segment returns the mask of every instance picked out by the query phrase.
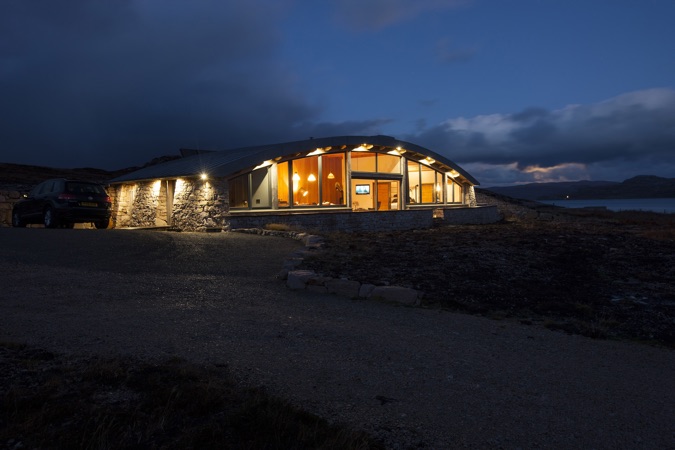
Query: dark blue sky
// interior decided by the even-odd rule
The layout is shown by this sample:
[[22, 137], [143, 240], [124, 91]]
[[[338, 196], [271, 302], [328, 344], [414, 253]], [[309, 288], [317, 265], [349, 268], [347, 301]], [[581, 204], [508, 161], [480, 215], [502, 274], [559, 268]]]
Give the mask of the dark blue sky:
[[386, 134], [423, 145], [456, 161], [487, 186], [520, 182], [590, 179], [621, 180], [641, 173], [675, 177], [675, 4], [670, 0], [346, 0], [194, 0], [1, 0], [0, 5], [0, 161], [62, 167], [95, 167], [115, 169], [144, 163], [156, 156], [176, 153], [180, 147], [220, 149], [342, 134]]

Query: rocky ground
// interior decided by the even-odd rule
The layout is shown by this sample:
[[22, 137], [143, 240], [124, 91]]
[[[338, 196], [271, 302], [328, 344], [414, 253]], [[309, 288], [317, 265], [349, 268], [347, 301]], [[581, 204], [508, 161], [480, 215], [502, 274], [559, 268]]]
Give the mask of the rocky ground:
[[303, 267], [328, 276], [349, 278], [378, 285], [396, 285], [418, 289], [425, 293], [423, 304], [428, 307], [446, 308], [497, 318], [510, 318], [568, 332], [601, 338], [626, 338], [675, 347], [675, 216], [640, 212], [571, 211], [567, 214], [557, 212], [552, 220], [517, 220], [491, 225], [442, 227], [423, 231], [403, 232], [339, 234], [328, 235], [324, 251], [304, 261]]

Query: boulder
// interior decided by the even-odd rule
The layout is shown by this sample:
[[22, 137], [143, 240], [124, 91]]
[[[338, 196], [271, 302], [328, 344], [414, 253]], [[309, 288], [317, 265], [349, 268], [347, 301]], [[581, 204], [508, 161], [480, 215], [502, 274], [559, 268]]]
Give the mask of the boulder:
[[375, 288], [376, 286], [372, 284], [365, 283], [361, 285], [359, 292], [359, 297], [363, 298], [367, 298], [371, 296], [372, 292]]
[[325, 285], [329, 293], [333, 293], [342, 296], [350, 298], [357, 298], [359, 295], [359, 291], [361, 286], [361, 282], [343, 279], [331, 279], [327, 281], [326, 280]]
[[315, 272], [308, 270], [296, 270], [292, 271], [289, 271], [287, 275], [286, 283], [289, 288], [294, 290], [298, 290], [305, 289], [307, 282], [316, 275]]

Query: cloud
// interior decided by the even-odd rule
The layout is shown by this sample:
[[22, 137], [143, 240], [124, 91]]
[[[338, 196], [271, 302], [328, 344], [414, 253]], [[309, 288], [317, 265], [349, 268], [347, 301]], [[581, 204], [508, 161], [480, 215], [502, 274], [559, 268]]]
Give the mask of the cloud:
[[[406, 138], [447, 154], [458, 162], [504, 168], [507, 172], [512, 171], [514, 163], [520, 174], [536, 180], [535, 175], [563, 173], [559, 168], [576, 168], [573, 172], [584, 173], [577, 168], [614, 164], [628, 164], [639, 161], [672, 162], [675, 155], [675, 90], [668, 88], [656, 88], [623, 94], [598, 103], [586, 105], [570, 105], [560, 109], [550, 111], [540, 108], [529, 108], [515, 114], [497, 114], [452, 118], [434, 127], [428, 128]], [[550, 172], [527, 171], [533, 167], [545, 169]]]
[[335, 0], [335, 7], [338, 20], [353, 30], [357, 31], [378, 30], [412, 19], [426, 12], [440, 11], [460, 7], [470, 2], [468, 0], [352, 0]]
[[174, 0], [118, 0], [114, 2], [27, 0], [11, 0], [0, 4], [0, 147], [4, 154], [21, 154], [27, 162], [56, 165], [64, 154], [80, 155], [81, 165], [101, 164], [112, 168], [138, 163], [180, 147], [225, 148], [248, 144], [252, 135], [262, 142], [292, 138], [295, 126], [317, 118], [321, 109], [305, 97], [296, 83], [296, 76], [279, 59], [279, 38], [276, 24], [285, 7], [283, 2], [268, 0], [231, 1], [201, 0], [194, 2]]

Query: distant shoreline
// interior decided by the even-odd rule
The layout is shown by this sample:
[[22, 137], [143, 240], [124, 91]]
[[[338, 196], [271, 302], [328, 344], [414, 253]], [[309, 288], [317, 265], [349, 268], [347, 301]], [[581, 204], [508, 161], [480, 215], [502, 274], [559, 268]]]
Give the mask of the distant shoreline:
[[675, 198], [633, 198], [631, 199], [579, 199], [538, 200], [542, 203], [567, 208], [587, 208], [598, 207], [605, 208], [612, 211], [646, 211], [669, 214], [675, 213]]

